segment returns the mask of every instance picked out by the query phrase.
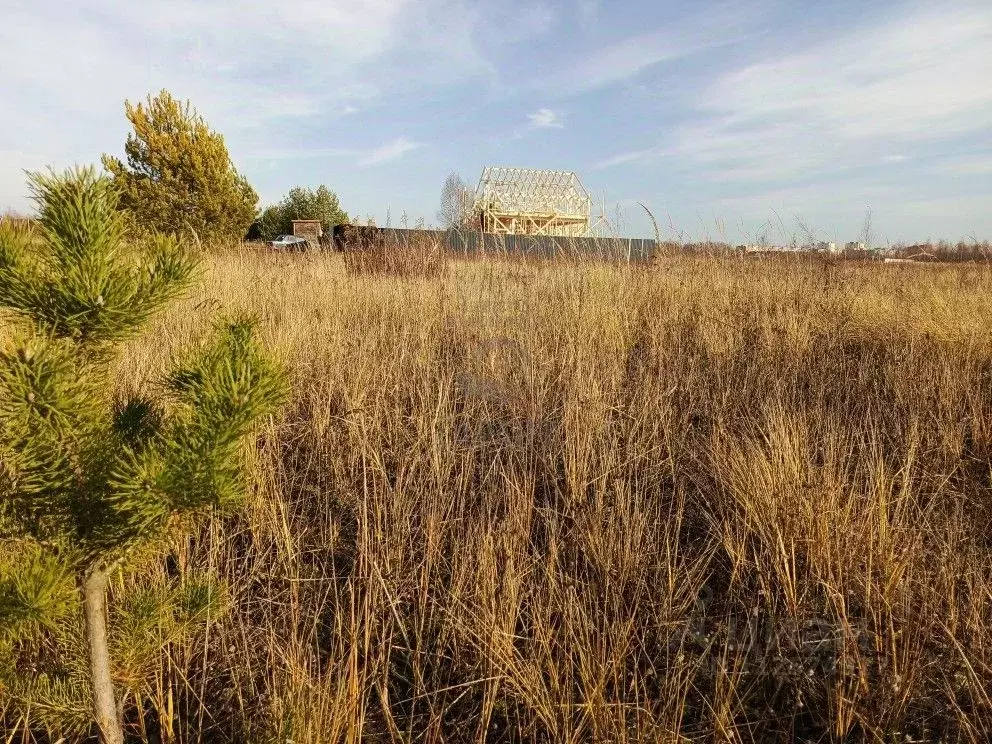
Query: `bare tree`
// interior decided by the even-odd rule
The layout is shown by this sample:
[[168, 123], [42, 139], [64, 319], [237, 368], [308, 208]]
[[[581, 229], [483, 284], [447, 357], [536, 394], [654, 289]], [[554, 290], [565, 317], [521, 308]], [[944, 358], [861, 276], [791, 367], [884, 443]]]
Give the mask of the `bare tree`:
[[816, 249], [819, 243], [817, 239], [815, 229], [809, 221], [797, 215], [796, 220], [798, 229], [803, 241], [803, 247], [807, 249]]
[[446, 178], [441, 192], [440, 207], [436, 215], [438, 222], [442, 228], [449, 229], [462, 227], [471, 222], [474, 203], [474, 191], [462, 177], [455, 173], [451, 173]]
[[870, 205], [866, 207], [866, 211], [860, 237], [865, 249], [870, 250], [872, 246], [873, 237], [872, 224], [872, 211]]

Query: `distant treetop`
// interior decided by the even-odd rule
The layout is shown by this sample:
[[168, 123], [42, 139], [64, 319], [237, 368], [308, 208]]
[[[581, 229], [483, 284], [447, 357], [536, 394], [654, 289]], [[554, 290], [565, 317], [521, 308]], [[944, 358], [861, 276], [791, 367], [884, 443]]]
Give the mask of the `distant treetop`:
[[254, 230], [263, 240], [271, 240], [282, 234], [292, 234], [292, 220], [320, 220], [323, 232], [327, 236], [331, 235], [334, 226], [349, 222], [348, 214], [341, 209], [338, 196], [325, 185], [321, 185], [315, 190], [304, 187], [293, 187], [278, 204], [267, 207], [253, 225]]

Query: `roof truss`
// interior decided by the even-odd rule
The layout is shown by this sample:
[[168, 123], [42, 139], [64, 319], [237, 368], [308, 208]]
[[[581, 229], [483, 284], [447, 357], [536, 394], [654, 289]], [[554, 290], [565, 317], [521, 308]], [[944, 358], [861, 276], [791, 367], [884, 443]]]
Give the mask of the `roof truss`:
[[499, 167], [485, 167], [476, 190], [476, 203], [482, 217], [484, 231], [505, 234], [523, 234], [580, 236], [588, 233], [591, 210], [591, 199], [575, 173], [568, 171], [541, 170]]

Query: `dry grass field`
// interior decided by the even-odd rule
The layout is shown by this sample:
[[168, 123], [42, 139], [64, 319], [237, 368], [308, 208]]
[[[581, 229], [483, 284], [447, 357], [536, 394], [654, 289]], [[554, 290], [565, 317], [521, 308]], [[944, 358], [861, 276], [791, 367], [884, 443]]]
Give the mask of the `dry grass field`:
[[173, 546], [170, 560], [117, 577], [115, 592], [177, 572], [213, 571], [226, 581], [226, 610], [196, 634], [118, 672], [135, 702], [129, 720], [141, 740], [167, 742], [763, 742], [774, 741], [983, 742], [992, 739], [992, 304], [992, 268], [974, 265], [946, 267], [689, 257], [663, 259], [651, 267], [485, 261], [456, 262], [429, 279], [349, 273], [338, 254], [275, 255], [233, 251], [212, 257], [194, 292], [129, 349], [120, 370], [121, 386], [146, 386], [173, 353], [204, 334], [211, 313], [247, 310], [259, 316], [266, 339], [293, 371], [294, 403], [264, 431], [256, 456], [257, 488], [242, 514], [216, 518]]

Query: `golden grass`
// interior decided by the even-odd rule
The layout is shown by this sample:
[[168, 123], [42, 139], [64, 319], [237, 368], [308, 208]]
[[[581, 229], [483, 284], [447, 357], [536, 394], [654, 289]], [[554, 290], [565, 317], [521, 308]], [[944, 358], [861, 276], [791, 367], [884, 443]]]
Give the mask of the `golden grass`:
[[358, 240], [359, 247], [350, 247], [342, 253], [346, 272], [351, 275], [387, 275], [403, 277], [416, 277], [429, 278], [443, 275], [447, 267], [447, 256], [444, 248], [436, 237], [425, 233], [420, 236], [408, 237], [406, 244], [391, 244], [382, 235], [364, 241]]
[[195, 293], [127, 352], [121, 382], [142, 385], [172, 352], [206, 332], [205, 310], [250, 311], [260, 316], [268, 343], [291, 365], [295, 403], [263, 437], [256, 494], [243, 516], [214, 522], [175, 551], [179, 565], [215, 570], [229, 582], [231, 611], [196, 647], [176, 650], [150, 688], [176, 712], [178, 740], [303, 742], [420, 741], [676, 742], [681, 741], [988, 741], [992, 732], [992, 562], [989, 555], [992, 382], [992, 270], [974, 266], [950, 268], [677, 258], [647, 268], [478, 261], [453, 263], [446, 275], [423, 279], [347, 274], [341, 256], [229, 253], [215, 257]]

